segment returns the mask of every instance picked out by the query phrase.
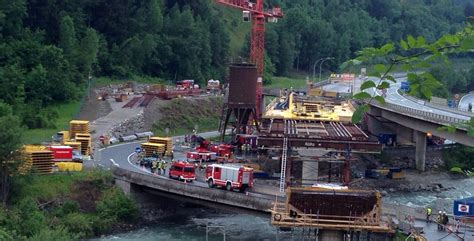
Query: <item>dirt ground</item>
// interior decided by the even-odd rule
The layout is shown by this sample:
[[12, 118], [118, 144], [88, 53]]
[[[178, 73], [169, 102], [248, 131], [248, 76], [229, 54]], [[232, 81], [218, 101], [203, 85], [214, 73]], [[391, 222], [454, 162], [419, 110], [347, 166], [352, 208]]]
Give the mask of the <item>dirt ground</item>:
[[98, 101], [96, 98], [96, 94], [95, 89], [91, 89], [91, 90], [88, 96], [87, 96], [83, 106], [82, 107], [79, 115], [79, 119], [93, 121], [110, 113], [112, 110], [108, 101]]

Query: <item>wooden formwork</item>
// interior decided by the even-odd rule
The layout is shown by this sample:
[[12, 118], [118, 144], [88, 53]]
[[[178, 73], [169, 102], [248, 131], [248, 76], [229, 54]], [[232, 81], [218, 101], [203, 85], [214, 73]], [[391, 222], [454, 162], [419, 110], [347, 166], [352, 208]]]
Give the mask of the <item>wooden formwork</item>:
[[46, 174], [52, 172], [53, 162], [53, 152], [47, 149], [43, 146], [38, 146], [28, 145], [23, 147], [22, 154], [24, 162], [18, 169], [20, 174], [25, 174], [31, 171], [41, 174]]
[[339, 190], [320, 188], [289, 188], [287, 192], [287, 197], [285, 202], [280, 202], [276, 201], [271, 211], [271, 224], [280, 227], [303, 227], [336, 230], [364, 230], [374, 232], [378, 232], [389, 233], [394, 231], [389, 226], [381, 221], [381, 196], [377, 191], [357, 190]]
[[90, 155], [91, 147], [91, 138], [89, 137], [77, 137], [75, 138], [76, 142], [80, 142], [81, 144], [81, 154], [84, 155], [88, 156]]
[[64, 145], [72, 147], [74, 150], [78, 150], [81, 151], [81, 142], [73, 141], [67, 141], [63, 143], [65, 144]]
[[151, 157], [155, 151], [158, 155], [163, 155], [165, 151], [165, 146], [164, 144], [145, 142], [147, 143], [141, 143], [141, 147], [143, 151], [144, 150], [146, 158], [147, 157]]
[[89, 134], [89, 121], [81, 120], [71, 120], [70, 123], [70, 131], [69, 129], [70, 138], [75, 138], [77, 133], [88, 134]]
[[172, 138], [166, 137], [150, 137], [149, 142], [151, 143], [164, 144], [165, 146], [165, 155], [171, 155], [173, 148]]

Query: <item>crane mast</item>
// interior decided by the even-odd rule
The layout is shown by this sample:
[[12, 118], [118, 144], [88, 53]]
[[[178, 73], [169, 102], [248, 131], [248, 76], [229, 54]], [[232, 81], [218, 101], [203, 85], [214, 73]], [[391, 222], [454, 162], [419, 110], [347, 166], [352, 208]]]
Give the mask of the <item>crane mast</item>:
[[260, 112], [262, 103], [262, 78], [264, 70], [264, 43], [265, 25], [265, 21], [267, 18], [270, 22], [274, 22], [278, 18], [284, 17], [279, 7], [275, 7], [267, 12], [263, 8], [263, 0], [256, 0], [254, 3], [247, 0], [216, 0], [217, 3], [230, 7], [246, 11], [252, 15], [252, 22], [250, 50], [250, 62], [256, 65], [259, 78], [257, 82], [256, 95], [257, 117], [261, 116]]

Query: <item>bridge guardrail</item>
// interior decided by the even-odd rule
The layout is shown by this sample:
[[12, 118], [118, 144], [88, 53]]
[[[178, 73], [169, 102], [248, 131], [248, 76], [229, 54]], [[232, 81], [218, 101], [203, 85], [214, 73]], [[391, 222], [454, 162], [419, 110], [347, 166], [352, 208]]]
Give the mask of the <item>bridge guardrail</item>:
[[[395, 104], [391, 103], [380, 104], [378, 103], [372, 102], [369, 104], [376, 106], [380, 108], [384, 108], [399, 111], [402, 113], [415, 115], [423, 118], [429, 120], [435, 121], [439, 123], [451, 125], [452, 124], [462, 124], [466, 122], [467, 121], [459, 118], [437, 114], [432, 112], [420, 110], [408, 107]], [[461, 129], [465, 129], [464, 127], [460, 126], [459, 128]]]

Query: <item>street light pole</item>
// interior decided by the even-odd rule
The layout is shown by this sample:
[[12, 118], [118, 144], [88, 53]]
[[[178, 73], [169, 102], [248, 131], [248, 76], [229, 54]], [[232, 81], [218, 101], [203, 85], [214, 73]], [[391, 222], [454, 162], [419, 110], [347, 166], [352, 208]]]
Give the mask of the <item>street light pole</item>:
[[316, 61], [315, 62], [313, 66], [313, 76], [312, 81], [315, 82], [315, 68], [318, 62], [324, 59], [325, 58], [321, 58]]
[[321, 79], [322, 71], [322, 65], [325, 61], [334, 59], [334, 57], [326, 57], [328, 58], [324, 58], [321, 63], [320, 66], [319, 79]]

